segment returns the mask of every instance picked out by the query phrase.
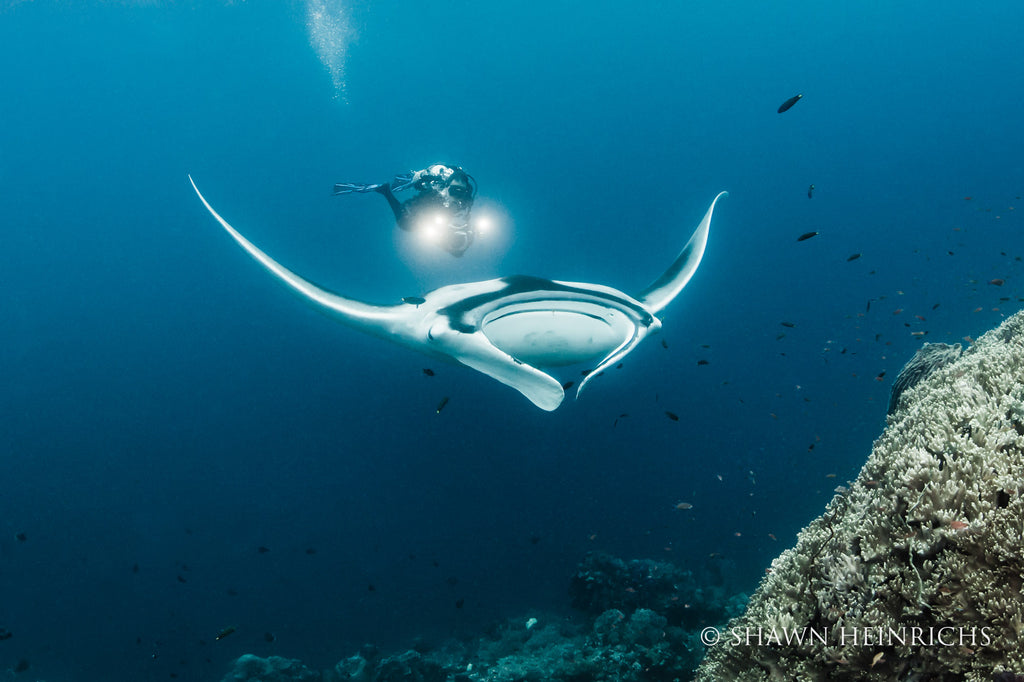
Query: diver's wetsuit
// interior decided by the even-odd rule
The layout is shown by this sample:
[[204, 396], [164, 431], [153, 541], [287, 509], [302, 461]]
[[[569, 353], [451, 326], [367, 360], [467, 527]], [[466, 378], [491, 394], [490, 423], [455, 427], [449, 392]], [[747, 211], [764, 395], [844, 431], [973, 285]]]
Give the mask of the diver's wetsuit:
[[[475, 235], [469, 223], [470, 214], [476, 192], [475, 180], [459, 167], [449, 167], [442, 164], [435, 164], [425, 169], [395, 177], [392, 182], [368, 184], [342, 183], [334, 185], [334, 194], [375, 192], [381, 194], [387, 201], [393, 212], [399, 229], [411, 232], [432, 227], [418, 223], [430, 219], [432, 213], [440, 218], [445, 228], [442, 234], [440, 246], [456, 257], [461, 257], [473, 242]], [[411, 188], [417, 189], [418, 194], [403, 203], [395, 196], [395, 192]]]

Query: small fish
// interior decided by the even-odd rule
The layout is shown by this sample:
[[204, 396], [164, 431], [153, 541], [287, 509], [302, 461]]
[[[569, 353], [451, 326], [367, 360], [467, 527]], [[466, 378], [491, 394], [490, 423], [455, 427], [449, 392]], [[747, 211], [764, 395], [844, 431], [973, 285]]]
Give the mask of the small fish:
[[813, 193], [815, 189], [815, 185], [814, 184], [810, 184], [809, 189], [808, 187], [807, 195], [809, 199], [813, 198]]
[[11, 638], [14, 635], [10, 631], [2, 628], [0, 628], [0, 642]]
[[862, 254], [860, 253], [855, 253], [851, 255], [846, 259], [848, 263], [849, 262], [856, 260], [860, 258]]
[[180, 583], [187, 583], [187, 580], [182, 576], [181, 575], [177, 575], [177, 581]]
[[367, 591], [370, 592], [376, 592], [376, 588], [374, 584], [368, 584], [367, 587]]
[[27, 541], [27, 537], [26, 533], [22, 532], [17, 532], [19, 533], [16, 533], [15, 537], [19, 542], [23, 542]]
[[675, 509], [680, 510], [689, 510], [693, 508], [693, 505], [690, 503], [680, 501], [675, 505]]
[[273, 643], [276, 639], [276, 635], [275, 637], [274, 633], [268, 631], [264, 633], [264, 641], [268, 643]]
[[677, 422], [679, 421], [679, 416], [676, 414], [670, 411], [665, 411], [665, 415], [671, 420]]
[[432, 377], [435, 376], [435, 372], [432, 369], [428, 368], [423, 368], [422, 371], [423, 374], [428, 377]]
[[271, 551], [268, 547], [264, 546], [259, 546], [256, 551], [260, 554], [265, 554]]
[[785, 321], [784, 321], [780, 323], [780, 324], [785, 327], [790, 328], [795, 328], [796, 324], [791, 322]]
[[574, 384], [575, 382], [571, 380], [569, 380], [562, 384], [562, 389], [566, 391], [570, 389]]
[[777, 112], [781, 114], [787, 111], [799, 101], [803, 96], [802, 94], [798, 94], [792, 97], [791, 97], [781, 104], [778, 108]]
[[698, 366], [705, 366], [709, 364], [709, 361], [704, 359], [700, 359], [696, 362]]
[[991, 285], [998, 286], [1002, 286], [1005, 282], [1002, 278], [996, 278], [991, 280], [988, 283]]
[[668, 345], [666, 340], [664, 338], [661, 340], [661, 344], [663, 348], [668, 349]]
[[819, 234], [819, 231], [811, 231], [800, 235], [797, 239], [798, 242], [807, 240]]
[[425, 299], [421, 297], [415, 296], [408, 296], [401, 299], [404, 303], [413, 305], [418, 306], [421, 304], [425, 303]]
[[870, 667], [872, 668], [878, 663], [883, 660], [884, 652], [879, 652], [874, 655]]
[[215, 641], [219, 641], [232, 634], [237, 630], [237, 626], [227, 626], [219, 631], [215, 636]]
[[313, 547], [309, 547], [305, 549], [305, 554], [311, 556], [316, 554], [317, 550]]
[[441, 412], [449, 402], [449, 397], [445, 396], [441, 400], [436, 409], [436, 414], [440, 414]]
[[955, 530], [961, 530], [966, 528], [970, 525], [964, 521], [955, 520], [950, 523], [950, 527]]

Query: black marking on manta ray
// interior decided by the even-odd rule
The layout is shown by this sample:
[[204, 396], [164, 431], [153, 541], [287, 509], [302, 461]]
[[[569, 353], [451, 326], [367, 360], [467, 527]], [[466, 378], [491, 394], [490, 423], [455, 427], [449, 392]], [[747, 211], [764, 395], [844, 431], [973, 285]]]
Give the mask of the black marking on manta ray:
[[626, 299], [559, 283], [539, 277], [524, 275], [515, 275], [501, 278], [506, 286], [497, 291], [469, 297], [437, 311], [439, 315], [446, 316], [452, 329], [465, 333], [472, 333], [479, 327], [466, 319], [472, 311], [506, 297], [522, 293], [561, 293], [574, 294], [614, 302], [634, 312], [643, 326], [650, 326], [655, 319], [645, 308]]

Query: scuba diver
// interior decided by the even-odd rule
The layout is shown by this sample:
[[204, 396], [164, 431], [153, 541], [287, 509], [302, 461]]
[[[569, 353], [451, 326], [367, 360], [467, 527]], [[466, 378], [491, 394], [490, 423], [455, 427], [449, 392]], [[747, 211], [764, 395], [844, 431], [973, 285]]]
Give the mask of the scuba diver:
[[[334, 185], [333, 195], [374, 192], [381, 194], [388, 202], [394, 214], [398, 227], [409, 232], [426, 232], [428, 236], [437, 235], [439, 245], [455, 257], [461, 257], [474, 241], [475, 233], [470, 224], [470, 215], [477, 188], [475, 180], [460, 167], [451, 167], [441, 164], [435, 164], [421, 170], [395, 176], [391, 182], [369, 184], [339, 183]], [[410, 188], [415, 189], [418, 193], [403, 203], [394, 194]]]

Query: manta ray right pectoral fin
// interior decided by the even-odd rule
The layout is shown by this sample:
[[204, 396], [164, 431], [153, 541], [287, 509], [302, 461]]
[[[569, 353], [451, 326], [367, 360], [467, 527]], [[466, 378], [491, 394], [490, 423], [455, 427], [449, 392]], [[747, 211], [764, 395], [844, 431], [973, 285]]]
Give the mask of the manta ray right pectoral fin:
[[564, 390], [557, 380], [532, 366], [521, 362], [495, 347], [482, 332], [460, 333], [448, 337], [445, 352], [459, 362], [519, 391], [535, 405], [543, 410], [552, 411], [559, 407], [564, 398]]

